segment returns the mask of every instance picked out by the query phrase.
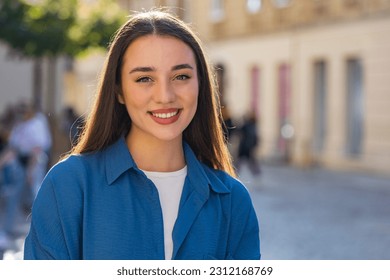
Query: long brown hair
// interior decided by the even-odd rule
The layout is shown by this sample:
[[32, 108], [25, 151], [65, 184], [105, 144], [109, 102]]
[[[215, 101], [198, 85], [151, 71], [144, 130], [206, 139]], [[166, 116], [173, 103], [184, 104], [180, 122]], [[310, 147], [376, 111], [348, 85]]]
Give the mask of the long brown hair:
[[193, 31], [183, 22], [167, 12], [154, 10], [152, 11], [139, 13], [131, 17], [117, 32], [110, 46], [107, 58], [101, 74], [97, 95], [93, 108], [86, 122], [84, 130], [77, 144], [73, 148], [70, 154], [78, 154], [99, 151], [103, 149], [128, 133], [131, 127], [131, 121], [125, 106], [118, 102], [117, 96], [121, 91], [121, 70], [123, 62], [123, 56], [128, 46], [139, 37], [151, 34], [174, 37], [184, 42], [193, 50], [197, 64], [199, 84], [198, 106], [194, 118], [183, 133], [184, 140], [189, 144], [200, 161], [214, 168], [223, 170], [235, 177], [230, 154], [227, 148], [222, 129], [223, 121], [214, 71], [206, 59], [200, 41]]

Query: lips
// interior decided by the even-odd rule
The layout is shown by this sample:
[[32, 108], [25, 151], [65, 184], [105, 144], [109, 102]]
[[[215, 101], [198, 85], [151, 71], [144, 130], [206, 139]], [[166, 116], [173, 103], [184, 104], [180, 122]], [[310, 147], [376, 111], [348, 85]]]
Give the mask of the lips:
[[149, 115], [150, 113], [152, 119], [159, 124], [168, 125], [166, 124], [171, 124], [177, 121], [179, 118], [181, 111], [181, 109], [173, 108], [169, 109], [161, 109], [150, 111], [149, 110]]

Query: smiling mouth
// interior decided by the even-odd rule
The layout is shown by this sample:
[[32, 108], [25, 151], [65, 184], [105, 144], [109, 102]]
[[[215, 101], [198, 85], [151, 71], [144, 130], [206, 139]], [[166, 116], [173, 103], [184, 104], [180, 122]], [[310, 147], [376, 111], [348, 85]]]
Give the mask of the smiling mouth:
[[176, 110], [176, 111], [164, 113], [160, 113], [150, 112], [150, 114], [157, 118], [163, 119], [167, 119], [171, 118], [175, 116], [179, 113], [179, 110]]

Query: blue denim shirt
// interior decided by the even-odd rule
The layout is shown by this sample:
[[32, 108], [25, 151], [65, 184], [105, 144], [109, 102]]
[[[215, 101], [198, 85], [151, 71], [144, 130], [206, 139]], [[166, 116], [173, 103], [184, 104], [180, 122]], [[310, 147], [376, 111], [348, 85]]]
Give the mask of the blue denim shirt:
[[[157, 189], [154, 185], [136, 165], [129, 152], [124, 138], [120, 138], [117, 142], [100, 152], [77, 156], [72, 156], [54, 166], [46, 176], [33, 206], [30, 231], [25, 241], [24, 259], [140, 259], [165, 259], [162, 213]], [[186, 178], [180, 203], [178, 216], [172, 234], [174, 247], [172, 259], [260, 259], [260, 245], [258, 221], [249, 195], [246, 189], [241, 183], [224, 172], [212, 169], [198, 161], [188, 144], [183, 144], [188, 173]]]

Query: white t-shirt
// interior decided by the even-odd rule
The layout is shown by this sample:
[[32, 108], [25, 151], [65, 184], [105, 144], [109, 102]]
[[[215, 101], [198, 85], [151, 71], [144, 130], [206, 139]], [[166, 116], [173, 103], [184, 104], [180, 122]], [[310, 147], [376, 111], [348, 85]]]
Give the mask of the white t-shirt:
[[48, 151], [51, 147], [52, 143], [51, 135], [47, 119], [42, 113], [37, 113], [30, 119], [26, 120], [19, 123], [12, 129], [9, 142], [11, 147], [15, 148], [17, 151], [23, 155], [30, 155], [35, 148], [39, 148], [44, 151]]
[[182, 169], [177, 171], [171, 172], [157, 172], [143, 171], [148, 178], [153, 182], [157, 189], [159, 194], [160, 202], [162, 210], [164, 227], [164, 239], [165, 259], [172, 259], [173, 247], [172, 232], [178, 213], [179, 205], [184, 183], [187, 173], [187, 165]]

